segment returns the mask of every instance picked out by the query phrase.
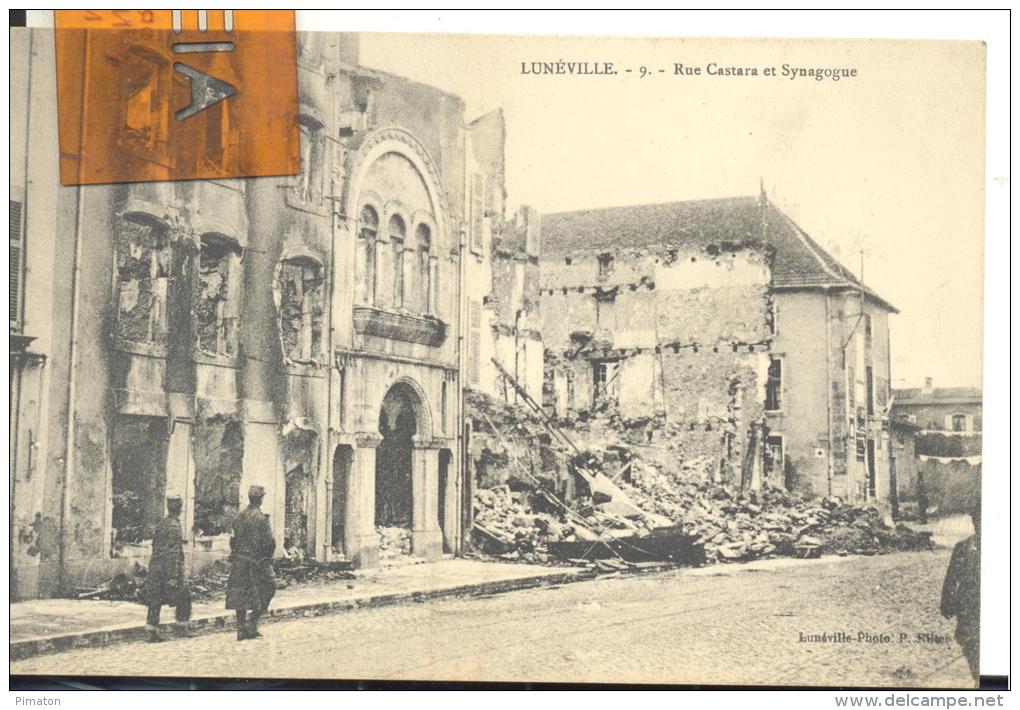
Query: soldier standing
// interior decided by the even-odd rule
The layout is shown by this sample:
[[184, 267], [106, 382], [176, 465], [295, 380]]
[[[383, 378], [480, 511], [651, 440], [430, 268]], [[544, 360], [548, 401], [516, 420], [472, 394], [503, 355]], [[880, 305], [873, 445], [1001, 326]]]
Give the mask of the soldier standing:
[[188, 627], [191, 611], [191, 594], [185, 570], [182, 527], [179, 520], [182, 507], [182, 499], [178, 496], [168, 496], [166, 502], [168, 514], [159, 524], [154, 532], [151, 558], [147, 576], [142, 592], [142, 599], [148, 608], [146, 627], [149, 642], [159, 642], [164, 640], [159, 631], [161, 607], [165, 604], [175, 607], [175, 618], [178, 629], [185, 636], [192, 635]]
[[956, 616], [957, 622], [955, 637], [963, 652], [975, 680], [979, 680], [980, 561], [980, 529], [981, 519], [980, 502], [971, 513], [974, 531], [973, 535], [957, 543], [953, 551], [943, 586], [940, 610], [945, 618]]
[[255, 639], [261, 636], [257, 628], [258, 620], [267, 609], [276, 589], [273, 565], [273, 554], [275, 550], [275, 541], [267, 515], [261, 512], [260, 508], [265, 492], [262, 486], [250, 486], [248, 493], [250, 505], [235, 518], [231, 540], [231, 569], [227, 585], [226, 608], [235, 610], [237, 623], [237, 640]]

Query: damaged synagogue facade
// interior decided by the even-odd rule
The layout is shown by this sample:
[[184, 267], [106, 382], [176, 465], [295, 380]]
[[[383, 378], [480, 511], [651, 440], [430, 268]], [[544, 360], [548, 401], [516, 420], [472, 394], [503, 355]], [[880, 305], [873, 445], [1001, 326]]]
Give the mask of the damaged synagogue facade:
[[614, 429], [640, 433], [642, 456], [683, 465], [717, 482], [741, 488], [778, 486], [813, 496], [835, 495], [853, 501], [888, 501], [896, 488], [890, 462], [888, 413], [890, 370], [888, 315], [896, 309], [861, 283], [768, 200], [763, 190], [760, 196], [601, 209], [543, 215], [541, 231], [541, 322], [545, 353], [545, 404], [561, 421], [580, 422], [587, 433]]
[[[192, 570], [227, 556], [231, 522], [250, 484], [261, 484], [278, 547], [320, 560], [348, 559], [360, 567], [379, 563], [380, 528], [401, 531], [397, 549], [429, 560], [460, 551], [471, 519], [470, 486], [463, 473], [462, 372], [480, 384], [493, 350], [490, 245], [504, 209], [502, 113], [466, 123], [462, 100], [437, 89], [359, 66], [356, 36], [317, 33], [298, 36], [302, 174], [291, 177], [59, 187], [55, 115], [53, 37], [37, 30], [12, 37], [12, 52], [32, 68], [12, 80], [11, 186], [11, 587], [13, 598], [52, 597], [148, 561], [151, 531], [162, 515], [165, 495], [182, 495]], [[137, 160], [160, 162], [160, 120], [169, 107], [148, 104], [150, 131], [133, 133]], [[208, 109], [211, 121], [228, 122], [227, 101]], [[139, 67], [140, 83], [157, 76]]]

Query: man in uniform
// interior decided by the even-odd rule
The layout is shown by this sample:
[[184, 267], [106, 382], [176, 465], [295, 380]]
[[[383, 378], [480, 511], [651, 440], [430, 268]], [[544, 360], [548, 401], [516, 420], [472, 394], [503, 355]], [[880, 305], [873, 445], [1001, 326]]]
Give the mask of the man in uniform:
[[178, 496], [168, 496], [166, 501], [168, 514], [157, 526], [152, 540], [152, 554], [146, 580], [142, 592], [142, 601], [148, 608], [146, 627], [149, 642], [158, 642], [164, 640], [159, 631], [161, 606], [165, 604], [175, 607], [175, 617], [179, 631], [186, 636], [192, 635], [188, 627], [191, 611], [191, 597], [185, 567], [183, 544], [184, 539], [180, 522], [182, 499]]
[[971, 673], [975, 680], [979, 680], [980, 560], [980, 537], [981, 511], [979, 502], [971, 513], [974, 531], [973, 535], [957, 543], [953, 551], [944, 582], [940, 608], [942, 614], [946, 619], [956, 615], [957, 622], [955, 637], [960, 646], [969, 665]]
[[236, 610], [237, 640], [255, 639], [261, 636], [257, 628], [258, 620], [267, 609], [276, 589], [273, 561], [275, 541], [267, 515], [261, 512], [260, 508], [265, 492], [261, 486], [250, 486], [248, 493], [250, 505], [235, 518], [231, 540], [231, 569], [227, 585], [226, 608]]

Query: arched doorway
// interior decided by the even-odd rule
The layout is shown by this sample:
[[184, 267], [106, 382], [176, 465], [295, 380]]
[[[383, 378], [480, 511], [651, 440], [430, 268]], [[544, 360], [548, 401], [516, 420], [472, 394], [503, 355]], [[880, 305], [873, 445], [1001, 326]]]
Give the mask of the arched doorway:
[[412, 471], [414, 462], [414, 437], [417, 432], [417, 420], [416, 407], [420, 406], [420, 400], [416, 392], [408, 384], [398, 383], [391, 388], [384, 398], [380, 412], [379, 429], [382, 439], [376, 453], [375, 498], [375, 523], [382, 536], [380, 555], [391, 556], [411, 553], [411, 534], [413, 519]]

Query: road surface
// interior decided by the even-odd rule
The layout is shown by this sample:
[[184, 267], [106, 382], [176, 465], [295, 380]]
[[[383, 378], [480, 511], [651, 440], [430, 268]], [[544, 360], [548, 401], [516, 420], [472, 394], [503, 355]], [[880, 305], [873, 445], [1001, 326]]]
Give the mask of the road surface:
[[974, 686], [953, 635], [953, 625], [938, 614], [938, 598], [950, 551], [814, 560], [773, 560], [761, 563], [610, 577], [592, 581], [477, 598], [457, 598], [264, 624], [264, 639], [237, 643], [233, 633], [221, 632], [157, 644], [133, 643], [41, 656], [11, 663], [11, 674], [173, 675], [230, 678], [272, 677], [283, 678], [462, 680], [613, 683], [753, 684], [757, 685], [820, 684], [839, 686]]

